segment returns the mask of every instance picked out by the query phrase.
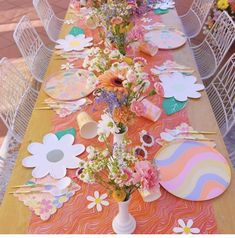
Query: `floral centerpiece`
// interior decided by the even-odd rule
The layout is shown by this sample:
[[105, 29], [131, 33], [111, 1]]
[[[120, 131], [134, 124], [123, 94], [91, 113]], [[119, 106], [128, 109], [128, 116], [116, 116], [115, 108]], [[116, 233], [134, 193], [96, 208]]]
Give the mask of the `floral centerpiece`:
[[126, 42], [126, 33], [133, 27], [133, 23], [131, 21], [131, 8], [133, 7], [126, 2], [127, 1], [109, 0], [98, 8], [93, 9], [93, 11], [92, 15], [97, 19], [99, 19], [100, 24], [103, 28], [104, 32], [103, 37], [107, 44], [111, 45], [117, 48], [121, 53], [125, 55], [126, 51], [125, 52]]
[[235, 20], [235, 0], [216, 0], [214, 4], [208, 17], [204, 27], [203, 28], [203, 33], [206, 34], [213, 26], [215, 22], [218, 18], [222, 12], [223, 11], [227, 11], [231, 17]]
[[143, 190], [151, 190], [152, 188], [159, 187], [159, 172], [158, 168], [149, 161], [145, 160], [141, 160], [136, 157], [133, 149], [127, 149], [126, 145], [130, 145], [130, 141], [125, 140], [120, 144], [114, 144], [112, 148], [106, 141], [107, 148], [103, 149], [99, 148], [95, 148], [91, 146], [87, 147], [87, 154], [88, 152], [87, 160], [80, 164], [81, 169], [79, 170], [78, 175], [79, 179], [86, 183], [97, 183], [101, 185], [107, 189], [112, 197], [118, 202], [128, 201], [132, 193], [138, 189]]
[[120, 134], [125, 132], [129, 124], [132, 124], [134, 117], [139, 115], [139, 110], [144, 109], [139, 106], [140, 102], [147, 97], [152, 96], [156, 94], [155, 90], [149, 90], [150, 83], [148, 74], [144, 72], [144, 67], [145, 61], [141, 58], [135, 58], [133, 63], [129, 64], [125, 62], [115, 62], [111, 64], [111, 67], [99, 76], [99, 82], [98, 89], [94, 92], [95, 98], [95, 102], [99, 104], [103, 102], [106, 106], [105, 112], [105, 116], [103, 115], [101, 120], [103, 127], [98, 129], [99, 140], [102, 141], [109, 136], [110, 133], [115, 134]]
[[[131, 194], [138, 189], [143, 195], [146, 190], [148, 194], [152, 191], [160, 193], [159, 186], [159, 169], [149, 161], [145, 160], [142, 160], [135, 156], [133, 149], [127, 149], [127, 145], [131, 142], [127, 140], [123, 140], [121, 144], [114, 144], [112, 147], [105, 141], [107, 147], [105, 149], [95, 148], [91, 146], [87, 147], [88, 156], [86, 161], [80, 163], [80, 168], [77, 173], [78, 178], [85, 183], [98, 183], [106, 189], [115, 201], [117, 201], [119, 206], [119, 212], [112, 222], [113, 230], [117, 233], [131, 233], [135, 230], [136, 224], [134, 217], [128, 212], [128, 206], [131, 199]], [[154, 201], [160, 196], [154, 197]]]

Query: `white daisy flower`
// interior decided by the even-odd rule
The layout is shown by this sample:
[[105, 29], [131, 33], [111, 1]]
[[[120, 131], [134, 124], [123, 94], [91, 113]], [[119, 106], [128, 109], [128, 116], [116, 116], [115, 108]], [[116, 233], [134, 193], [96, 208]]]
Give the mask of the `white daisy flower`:
[[58, 45], [55, 46], [56, 49], [60, 49], [66, 51], [66, 52], [71, 51], [81, 51], [85, 49], [85, 47], [88, 47], [93, 45], [92, 40], [94, 39], [91, 37], [85, 37], [85, 35], [84, 34], [80, 34], [76, 36], [70, 35], [66, 35], [65, 39], [61, 39], [57, 40]]
[[201, 94], [197, 91], [200, 91], [204, 89], [204, 85], [200, 84], [196, 84], [196, 77], [192, 76], [188, 76], [178, 72], [177, 73], [173, 73], [169, 75], [160, 75], [159, 78], [161, 80], [164, 91], [164, 97], [167, 98], [174, 97], [176, 100], [181, 101], [187, 101], [188, 98], [201, 98]]
[[91, 209], [96, 206], [97, 211], [100, 212], [102, 211], [102, 205], [105, 206], [109, 206], [109, 202], [103, 199], [106, 199], [108, 195], [106, 193], [101, 195], [100, 197], [98, 190], [94, 192], [94, 197], [90, 196], [87, 196], [87, 200], [92, 202], [87, 206], [89, 210], [90, 209]]
[[185, 223], [181, 218], [180, 220], [179, 218], [178, 223], [180, 227], [174, 227], [173, 230], [174, 233], [187, 234], [196, 234], [200, 233], [200, 229], [198, 228], [192, 228], [193, 222], [193, 220], [191, 219], [188, 220], [186, 225]]
[[102, 140], [102, 135], [105, 135], [106, 139], [110, 134], [110, 133], [115, 134], [113, 133], [118, 133], [119, 131], [119, 130], [112, 118], [107, 114], [106, 113], [102, 115], [101, 114], [101, 119], [98, 124], [98, 128], [97, 132], [100, 137], [101, 135], [101, 142]]
[[74, 68], [74, 64], [70, 63], [66, 63], [61, 65], [61, 70], [66, 70], [67, 71]]
[[23, 166], [27, 167], [34, 168], [32, 172], [32, 176], [36, 178], [42, 178], [49, 174], [51, 176], [56, 179], [62, 179], [66, 174], [66, 169], [73, 169], [78, 168], [80, 163], [82, 160], [75, 156], [82, 154], [85, 150], [85, 146], [81, 144], [77, 144], [73, 145], [75, 139], [73, 135], [69, 134], [64, 135], [59, 140], [55, 134], [50, 133], [50, 134], [45, 135], [43, 139], [43, 143], [36, 142], [32, 143], [28, 146], [28, 151], [33, 155], [24, 158], [22, 162]]
[[72, 19], [68, 19], [64, 21], [64, 23], [70, 25], [75, 23], [76, 22]]

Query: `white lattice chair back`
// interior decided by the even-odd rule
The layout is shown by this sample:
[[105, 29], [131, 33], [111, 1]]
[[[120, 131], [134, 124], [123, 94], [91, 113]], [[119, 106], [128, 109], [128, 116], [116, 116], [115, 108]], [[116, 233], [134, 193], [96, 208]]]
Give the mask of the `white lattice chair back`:
[[64, 21], [58, 18], [55, 14], [52, 8], [48, 2], [47, 0], [33, 0], [33, 4], [36, 11], [39, 17], [42, 22], [45, 29], [47, 33], [49, 38], [55, 43], [58, 38], [59, 34]]
[[226, 54], [232, 45], [235, 39], [235, 24], [233, 20], [226, 11], [223, 11], [211, 29], [208, 33], [203, 41], [200, 45], [192, 47], [192, 48], [201, 78], [204, 80], [208, 79], [213, 76], [224, 58]]
[[198, 35], [200, 32], [203, 26], [208, 15], [213, 4], [214, 0], [194, 0], [190, 8], [185, 15], [180, 16], [182, 22], [184, 27], [185, 33], [186, 34], [188, 38], [192, 38]]
[[17, 25], [13, 35], [13, 37], [29, 69], [33, 76], [37, 81], [42, 82], [43, 80], [44, 75], [47, 69], [48, 65], [52, 52], [51, 50], [50, 50], [46, 47], [27, 16], [23, 16]]
[[211, 83], [207, 88], [207, 93], [209, 98], [216, 118], [219, 126], [223, 135], [226, 136], [232, 127], [235, 123], [235, 53], [234, 53], [220, 71]]
[[30, 82], [26, 79], [23, 76], [7, 58], [3, 58], [0, 62], [0, 116], [2, 120], [6, 126], [13, 137], [19, 142], [21, 142], [28, 124], [34, 105], [37, 96], [36, 92], [32, 90], [30, 86]]

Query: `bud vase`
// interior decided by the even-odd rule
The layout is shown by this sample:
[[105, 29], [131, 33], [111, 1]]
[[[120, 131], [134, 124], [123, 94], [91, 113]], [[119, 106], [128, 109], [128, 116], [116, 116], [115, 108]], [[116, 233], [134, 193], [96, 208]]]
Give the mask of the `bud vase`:
[[133, 216], [129, 213], [128, 208], [131, 198], [128, 201], [120, 202], [118, 204], [119, 211], [116, 217], [113, 219], [112, 226], [113, 229], [116, 234], [129, 234], [133, 233], [136, 227], [136, 222]]
[[118, 147], [121, 143], [122, 144], [123, 141], [128, 130], [127, 126], [125, 130], [123, 133], [114, 133], [113, 136], [113, 144], [117, 144]]

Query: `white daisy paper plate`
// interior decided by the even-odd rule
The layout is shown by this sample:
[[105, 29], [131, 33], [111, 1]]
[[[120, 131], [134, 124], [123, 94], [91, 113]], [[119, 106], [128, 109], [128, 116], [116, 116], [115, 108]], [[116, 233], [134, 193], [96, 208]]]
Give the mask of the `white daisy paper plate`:
[[91, 37], [85, 37], [85, 35], [84, 34], [80, 34], [76, 36], [71, 35], [67, 35], [66, 34], [65, 39], [61, 39], [57, 40], [57, 46], [56, 44], [55, 48], [58, 49], [62, 50], [66, 52], [73, 51], [82, 51], [87, 47], [89, 47], [93, 45], [92, 40], [93, 42], [93, 38]]

